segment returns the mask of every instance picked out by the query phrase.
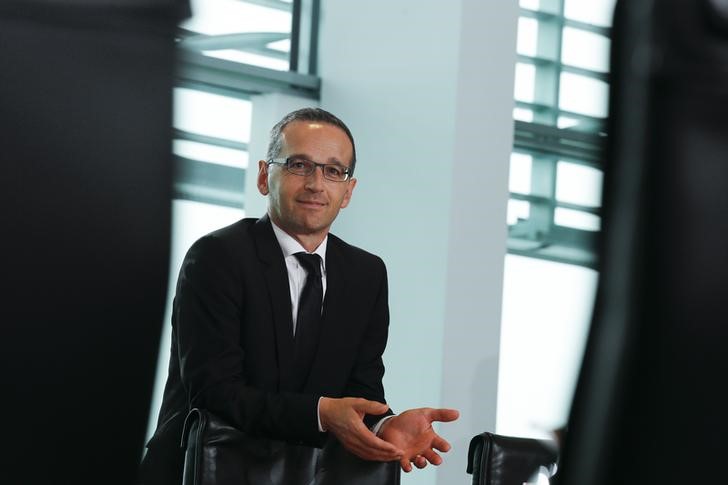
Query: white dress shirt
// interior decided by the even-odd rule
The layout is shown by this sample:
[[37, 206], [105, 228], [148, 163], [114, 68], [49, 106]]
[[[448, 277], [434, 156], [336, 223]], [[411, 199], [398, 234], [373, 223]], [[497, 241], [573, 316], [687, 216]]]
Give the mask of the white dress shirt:
[[[301, 244], [271, 221], [276, 238], [282, 250], [287, 269], [291, 299], [293, 328], [292, 330], [295, 336], [297, 320], [297, 315], [300, 298], [304, 287], [307, 276], [307, 272], [295, 256], [295, 253], [302, 252], [308, 253]], [[315, 250], [312, 254], [318, 254], [321, 259], [321, 267], [323, 294], [325, 296], [327, 286], [325, 257], [328, 239], [328, 234]]]

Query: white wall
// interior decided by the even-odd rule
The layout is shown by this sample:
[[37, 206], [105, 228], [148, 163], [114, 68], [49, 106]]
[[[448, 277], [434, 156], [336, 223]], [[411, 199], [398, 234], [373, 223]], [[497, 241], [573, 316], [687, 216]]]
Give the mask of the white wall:
[[496, 0], [417, 1], [413, 0], [352, 2], [322, 1], [319, 63], [323, 85], [320, 105], [341, 117], [351, 128], [357, 140], [358, 162], [355, 176], [359, 179], [350, 207], [342, 212], [332, 231], [350, 242], [381, 255], [389, 267], [391, 324], [385, 383], [389, 402], [395, 410], [424, 406], [446, 406], [461, 409], [462, 419], [439, 429], [454, 446], [441, 468], [416, 471], [402, 479], [404, 484], [444, 484], [469, 483], [465, 468], [469, 438], [480, 432], [495, 429], [500, 317], [505, 246], [508, 163], [512, 144], [513, 81], [518, 4]]

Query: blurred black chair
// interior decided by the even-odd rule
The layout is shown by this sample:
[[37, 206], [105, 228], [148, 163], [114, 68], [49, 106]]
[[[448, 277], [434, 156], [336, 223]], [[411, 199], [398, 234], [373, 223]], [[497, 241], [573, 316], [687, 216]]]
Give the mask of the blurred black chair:
[[66, 482], [76, 485], [129, 485], [135, 479], [146, 433], [164, 315], [168, 284], [173, 163], [171, 151], [172, 93], [176, 57], [174, 36], [179, 19], [186, 14], [186, 0], [0, 0], [0, 220], [2, 224], [0, 287], [0, 362], [3, 372], [2, 416], [4, 436], [12, 437], [0, 457], [3, 485], [43, 485]]
[[237, 485], [397, 485], [401, 482], [399, 462], [374, 462], [363, 460], [350, 453], [332, 436], [322, 449], [288, 444], [280, 441], [251, 438], [209, 411], [194, 408], [187, 417], [182, 445], [185, 450], [185, 459], [183, 485], [224, 485], [233, 483]]
[[557, 448], [553, 441], [507, 436], [486, 432], [472, 438], [469, 446], [467, 472], [473, 475], [472, 485], [522, 485], [531, 481], [536, 477], [542, 466], [549, 476], [554, 474], [558, 457]]

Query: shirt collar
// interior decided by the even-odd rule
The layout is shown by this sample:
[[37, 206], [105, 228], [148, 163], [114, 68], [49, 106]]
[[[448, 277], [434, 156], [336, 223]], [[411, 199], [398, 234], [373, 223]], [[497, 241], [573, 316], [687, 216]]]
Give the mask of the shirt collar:
[[[299, 252], [307, 252], [300, 243], [278, 226], [271, 220], [272, 228], [283, 253], [285, 259]], [[313, 254], [318, 254], [321, 258], [324, 270], [326, 266], [325, 262], [327, 258], [325, 258], [328, 239], [328, 233], [320, 244], [313, 252]]]

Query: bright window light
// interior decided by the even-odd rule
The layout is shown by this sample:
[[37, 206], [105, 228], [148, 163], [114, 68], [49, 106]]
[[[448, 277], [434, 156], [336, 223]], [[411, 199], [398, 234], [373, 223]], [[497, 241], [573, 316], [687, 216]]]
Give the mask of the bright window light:
[[612, 20], [615, 0], [565, 0], [564, 7], [564, 15], [566, 18], [598, 26], [608, 27], [612, 25]]
[[610, 44], [609, 39], [604, 36], [582, 30], [569, 27], [565, 27], [563, 31], [561, 59], [564, 64], [600, 72], [608, 72], [609, 68], [609, 50]]
[[510, 192], [529, 194], [531, 191], [531, 182], [532, 162], [533, 158], [531, 155], [515, 152], [511, 154], [509, 174], [509, 188]]
[[608, 85], [604, 81], [584, 76], [566, 72], [562, 72], [560, 77], [559, 100], [559, 105], [560, 109], [589, 116], [601, 118], [605, 118], [607, 114], [608, 103]]
[[173, 150], [174, 154], [188, 159], [245, 169], [248, 168], [249, 156], [247, 151], [240, 150], [191, 141], [178, 139], [173, 141]]
[[560, 161], [557, 165], [556, 192], [556, 200], [580, 205], [590, 207], [597, 207], [601, 206], [602, 189], [603, 179], [603, 172], [595, 168], [583, 165]]
[[250, 124], [252, 109], [250, 101], [210, 93], [191, 89], [178, 87], [174, 89], [175, 110], [174, 115], [174, 127], [188, 132], [247, 143], [250, 139]]
[[576, 379], [580, 365], [591, 316], [598, 275], [596, 271], [587, 268], [514, 255], [505, 257], [496, 432], [516, 436], [551, 438], [550, 432], [566, 423]]
[[515, 77], [515, 88], [514, 93], [516, 101], [529, 102], [534, 102], [536, 69], [533, 64], [517, 63]]
[[289, 33], [291, 29], [291, 12], [259, 5], [238, 0], [191, 0], [192, 17], [179, 24], [181, 28], [207, 35], [219, 35], [248, 32], [268, 32]]
[[525, 17], [520, 17], [518, 21], [517, 46], [517, 53], [519, 54], [533, 57], [537, 55], [538, 37], [538, 22], [536, 19]]
[[554, 223], [561, 226], [590, 231], [599, 231], [601, 228], [601, 218], [598, 216], [587, 212], [558, 207], [554, 211]]
[[530, 204], [528, 201], [512, 199], [509, 199], [507, 206], [507, 224], [512, 225], [516, 224], [520, 220], [527, 220], [530, 215]]

